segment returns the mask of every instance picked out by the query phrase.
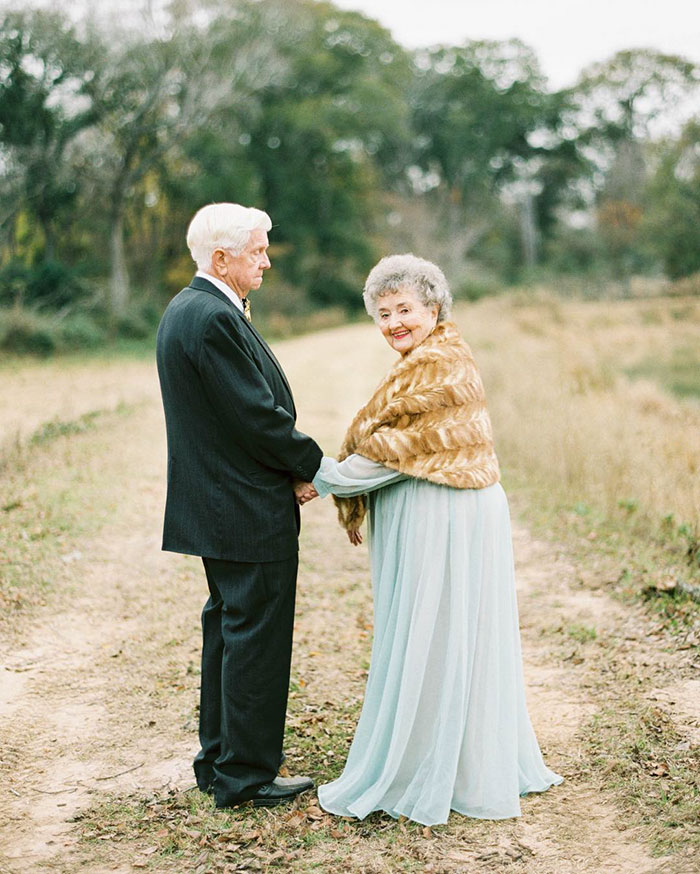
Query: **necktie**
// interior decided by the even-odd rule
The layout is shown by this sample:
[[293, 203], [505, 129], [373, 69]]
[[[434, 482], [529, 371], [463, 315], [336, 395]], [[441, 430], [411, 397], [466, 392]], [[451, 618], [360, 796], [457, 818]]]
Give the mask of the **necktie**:
[[249, 300], [247, 298], [243, 298], [242, 300], [244, 316], [250, 323], [251, 319], [251, 309]]

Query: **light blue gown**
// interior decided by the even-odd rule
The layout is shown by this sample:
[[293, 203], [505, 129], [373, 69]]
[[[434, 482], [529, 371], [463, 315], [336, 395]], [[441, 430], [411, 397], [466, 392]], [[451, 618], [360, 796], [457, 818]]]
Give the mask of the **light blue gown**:
[[362, 818], [380, 809], [395, 817], [403, 816], [426, 825], [446, 823], [451, 809], [471, 817], [497, 819], [520, 816], [520, 795], [543, 791], [563, 779], [545, 766], [525, 705], [509, 514], [506, 496], [499, 483], [480, 490], [461, 490], [408, 477], [356, 454], [341, 462], [325, 456], [313, 483], [320, 496], [369, 494], [368, 533], [374, 601], [374, 640], [363, 708], [343, 773], [337, 780], [319, 787], [320, 806], [334, 814]]

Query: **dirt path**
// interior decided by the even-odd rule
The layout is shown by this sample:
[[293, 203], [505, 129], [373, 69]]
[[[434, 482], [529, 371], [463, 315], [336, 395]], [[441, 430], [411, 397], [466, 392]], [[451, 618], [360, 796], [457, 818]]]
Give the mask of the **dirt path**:
[[[62, 587], [0, 641], [0, 720], [3, 736], [0, 758], [0, 871], [21, 874], [37, 872], [190, 871], [189, 866], [108, 831], [100, 845], [80, 843], [77, 816], [97, 804], [120, 804], [119, 799], [160, 795], [192, 786], [190, 762], [197, 745], [195, 713], [199, 648], [198, 618], [205, 591], [198, 560], [162, 554], [159, 550], [163, 489], [164, 445], [161, 415], [152, 365], [132, 364], [101, 368], [96, 378], [80, 371], [80, 400], [68, 405], [74, 416], [120, 402], [134, 405], [130, 414], [107, 419], [91, 431], [59, 439], [48, 457], [56, 457], [55, 476], [65, 476], [65, 443], [87, 476], [73, 485], [75, 500], [99, 487], [102, 516], [94, 531], [69, 537], [52, 566]], [[655, 664], [659, 705], [688, 733], [700, 714], [674, 704], [689, 687], [682, 655], [661, 652], [658, 641], [641, 633], [638, 615], [582, 584], [576, 569], [552, 544], [534, 541], [523, 526], [516, 528], [519, 597], [530, 714], [549, 764], [567, 778], [561, 787], [523, 801], [523, 816], [517, 821], [484, 824], [455, 817], [434, 835], [412, 839], [409, 849], [394, 850], [383, 832], [392, 827], [400, 840], [404, 825], [382, 822], [381, 829], [364, 828], [361, 838], [311, 844], [293, 870], [404, 871], [390, 854], [410, 852], [417, 871], [510, 871], [531, 874], [645, 874], [689, 874], [698, 868], [691, 858], [653, 859], [640, 832], [627, 828], [611, 795], [588, 770], [578, 733], [601, 705], [600, 678], [588, 664], [585, 643], [562, 655], [561, 628], [595, 628], [594, 647], [607, 647], [616, 659]], [[337, 527], [330, 502], [315, 501], [305, 509], [290, 723], [301, 739], [311, 724], [342, 706], [348, 710], [361, 699], [371, 628], [371, 604], [365, 554], [351, 550]], [[278, 349], [296, 391], [302, 426], [333, 452], [344, 423], [368, 392], [388, 360], [369, 328], [356, 327], [282, 343]], [[66, 395], [57, 388], [76, 379], [58, 367], [53, 372], [55, 411], [45, 401], [42, 418], [36, 418], [37, 402], [28, 399], [26, 373], [9, 374], [4, 402], [13, 409], [12, 392], [25, 397], [27, 426], [19, 413], [12, 430], [26, 434], [43, 421], [66, 415]], [[367, 348], [362, 371], [347, 374], [337, 349]], [[288, 749], [293, 767], [315, 768], [301, 744]], [[353, 725], [329, 718], [329, 730], [350, 733]], [[105, 384], [115, 387], [106, 405]], [[324, 767], [335, 754], [325, 752]]]

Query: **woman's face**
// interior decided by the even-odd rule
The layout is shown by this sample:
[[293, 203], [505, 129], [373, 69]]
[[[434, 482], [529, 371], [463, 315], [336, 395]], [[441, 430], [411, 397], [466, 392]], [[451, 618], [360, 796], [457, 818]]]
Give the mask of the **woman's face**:
[[404, 356], [418, 346], [435, 329], [439, 309], [437, 305], [427, 307], [419, 299], [416, 293], [409, 289], [401, 289], [380, 295], [378, 302], [378, 324], [382, 333], [390, 346]]

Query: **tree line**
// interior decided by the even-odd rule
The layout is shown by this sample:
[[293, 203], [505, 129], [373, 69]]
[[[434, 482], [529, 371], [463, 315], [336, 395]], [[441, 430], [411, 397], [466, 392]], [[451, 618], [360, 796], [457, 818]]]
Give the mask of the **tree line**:
[[621, 279], [640, 273], [678, 278], [700, 271], [700, 118], [683, 110], [697, 100], [700, 68], [690, 60], [649, 50], [626, 50], [583, 71], [575, 87], [551, 93], [532, 50], [519, 41], [475, 41], [412, 51], [402, 48], [378, 22], [315, 0], [181, 0], [141, 18], [84, 16], [78, 22], [56, 11], [8, 9], [0, 19], [0, 308], [82, 315], [85, 336], [94, 324], [133, 325], [146, 300], [153, 312], [188, 280], [192, 267], [183, 243], [187, 221], [198, 207], [210, 201], [232, 200], [264, 207], [273, 218], [274, 295], [277, 305], [301, 312], [326, 307], [356, 308], [366, 271], [386, 251], [411, 248], [442, 263], [457, 293], [478, 294], [480, 289], [545, 271]]

